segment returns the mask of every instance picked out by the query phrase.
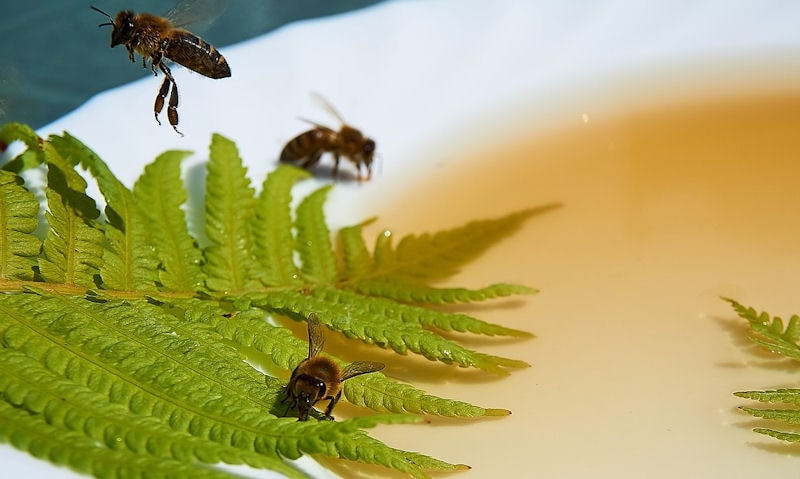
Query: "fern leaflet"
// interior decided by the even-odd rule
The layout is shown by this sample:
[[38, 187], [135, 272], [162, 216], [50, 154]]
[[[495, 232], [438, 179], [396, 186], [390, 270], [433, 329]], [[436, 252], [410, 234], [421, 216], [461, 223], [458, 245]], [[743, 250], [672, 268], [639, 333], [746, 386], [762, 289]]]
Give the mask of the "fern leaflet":
[[280, 168], [269, 174], [265, 180], [257, 203], [253, 226], [254, 250], [262, 270], [262, 277], [265, 285], [276, 285], [299, 284], [298, 270], [293, 260], [295, 245], [291, 231], [293, 227], [290, 208], [292, 186], [298, 181], [311, 176], [306, 170], [295, 168]]
[[187, 194], [180, 177], [180, 165], [182, 160], [191, 153], [184, 151], [170, 151], [160, 155], [154, 162], [146, 167], [144, 172], [134, 186], [133, 194], [144, 215], [148, 231], [160, 232], [151, 236], [159, 263], [158, 282], [166, 291], [183, 292], [195, 292], [203, 289], [205, 280], [202, 268], [203, 256], [194, 239], [190, 236], [186, 223], [186, 216], [180, 207], [186, 202]]
[[206, 220], [205, 231], [211, 243], [205, 250], [206, 263], [204, 269], [208, 276], [206, 283], [211, 290], [223, 292], [237, 292], [256, 287], [253, 268], [254, 263], [253, 244], [250, 219], [253, 211], [254, 193], [246, 176], [246, 172], [233, 142], [215, 133], [212, 139], [206, 184]]
[[45, 281], [89, 288], [96, 286], [95, 277], [103, 263], [103, 231], [98, 221], [99, 213], [93, 200], [85, 195], [86, 181], [66, 163], [50, 144], [45, 144], [44, 150], [47, 158], [47, 182], [46, 195], [48, 207], [45, 217], [50, 228], [43, 242], [42, 254], [39, 259], [39, 271]]
[[32, 280], [34, 262], [41, 246], [39, 239], [33, 234], [38, 224], [38, 216], [39, 206], [33, 194], [23, 187], [23, 180], [15, 174], [4, 170], [0, 170], [0, 281], [7, 280]]
[[320, 189], [303, 199], [297, 210], [297, 246], [300, 256], [302, 271], [306, 280], [313, 283], [329, 283], [335, 280], [336, 272], [336, 262], [330, 238], [330, 233], [324, 221], [323, 205], [331, 186], [327, 186]]

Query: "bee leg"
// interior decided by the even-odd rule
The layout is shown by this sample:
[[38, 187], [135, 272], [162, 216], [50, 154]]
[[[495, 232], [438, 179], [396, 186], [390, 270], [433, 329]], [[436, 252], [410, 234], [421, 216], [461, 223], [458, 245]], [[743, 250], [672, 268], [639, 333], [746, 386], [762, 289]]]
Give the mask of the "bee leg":
[[158, 119], [158, 115], [162, 110], [168, 93], [170, 93], [169, 101], [167, 109], [168, 120], [175, 131], [182, 136], [184, 135], [177, 129], [178, 119], [177, 107], [178, 105], [178, 98], [177, 85], [168, 67], [160, 61], [158, 64], [165, 77], [154, 105], [154, 111], [157, 123], [161, 124]]
[[[127, 49], [129, 58], [131, 62], [135, 63], [134, 50], [130, 43], [129, 43], [125, 45]], [[144, 64], [144, 56], [143, 58], [143, 66], [147, 67]]]
[[288, 415], [289, 411], [295, 407], [296, 407], [296, 401], [290, 399], [287, 391], [287, 394], [281, 402], [282, 403], [290, 402], [289, 403], [285, 411], [284, 412], [283, 416], [285, 417]]
[[303, 168], [308, 169], [312, 167], [318, 163], [320, 159], [323, 152], [320, 150], [316, 150], [308, 156], [306, 160], [299, 164]]
[[170, 95], [169, 103], [167, 109], [168, 120], [175, 131], [182, 136], [184, 135], [177, 129], [178, 119], [177, 107], [178, 105], [178, 90], [176, 84], [173, 79], [172, 84], [173, 84], [172, 91]]
[[287, 407], [283, 415], [285, 417], [287, 416], [290, 410], [297, 407], [298, 403], [288, 386], [284, 388], [284, 394], [281, 400], [281, 404], [288, 403]]
[[[166, 76], [172, 76], [169, 74], [169, 70], [166, 66], [162, 61], [163, 57], [163, 53], [165, 49], [165, 44], [162, 42], [160, 49], [155, 50], [151, 55], [151, 64], [150, 68], [154, 75], [154, 76], [158, 76], [155, 68], [157, 64], [163, 73], [164, 72]], [[146, 67], [145, 61], [145, 57], [142, 57], [143, 67]]]
[[160, 126], [162, 124], [158, 118], [159, 113], [162, 111], [164, 105], [164, 101], [169, 91], [171, 84], [168, 77], [165, 77], [163, 81], [158, 94], [155, 101], [154, 107], [155, 119]]
[[330, 420], [334, 420], [333, 416], [331, 414], [334, 407], [337, 403], [339, 400], [341, 396], [341, 390], [336, 396], [332, 397], [325, 411], [325, 417]]
[[337, 178], [340, 159], [340, 155], [336, 153], [334, 153], [334, 165], [332, 171], [332, 178], [335, 180]]

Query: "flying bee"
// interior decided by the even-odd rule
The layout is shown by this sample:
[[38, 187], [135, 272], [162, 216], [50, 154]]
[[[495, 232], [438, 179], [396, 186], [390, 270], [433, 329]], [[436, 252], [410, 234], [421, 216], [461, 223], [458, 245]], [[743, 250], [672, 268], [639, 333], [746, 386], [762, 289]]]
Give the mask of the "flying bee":
[[142, 66], [147, 69], [146, 60], [150, 59], [150, 68], [157, 77], [156, 66], [164, 75], [164, 80], [156, 97], [154, 108], [155, 120], [160, 124], [158, 117], [163, 108], [168, 95], [167, 117], [174, 130], [182, 135], [178, 129], [178, 93], [177, 84], [164, 60], [170, 60], [205, 76], [214, 79], [230, 77], [231, 73], [228, 63], [215, 47], [179, 26], [184, 23], [176, 19], [180, 15], [188, 16], [186, 12], [190, 10], [192, 2], [184, 0], [168, 13], [166, 17], [143, 13], [136, 14], [130, 10], [119, 11], [114, 19], [105, 12], [94, 6], [90, 7], [110, 19], [98, 26], [112, 26], [110, 46], [125, 45], [129, 59], [135, 63], [134, 51], [142, 57]]
[[324, 414], [329, 419], [333, 419], [331, 412], [342, 395], [342, 383], [346, 380], [359, 375], [379, 371], [385, 367], [383, 363], [368, 361], [358, 361], [349, 364], [342, 369], [331, 358], [319, 355], [324, 344], [324, 336], [322, 327], [316, 315], [311, 313], [308, 318], [308, 332], [309, 344], [308, 357], [299, 363], [293, 372], [286, 388], [286, 400], [292, 401], [291, 407], [298, 406], [298, 419], [302, 421], [307, 420], [309, 411], [319, 400], [330, 400]]
[[297, 163], [302, 167], [308, 169], [316, 164], [324, 153], [328, 152], [333, 155], [334, 161], [332, 176], [335, 180], [338, 173], [340, 158], [345, 157], [355, 165], [358, 171], [357, 175], [358, 180], [362, 180], [362, 166], [366, 171], [366, 180], [370, 179], [372, 166], [376, 145], [372, 139], [363, 135], [361, 131], [346, 124], [339, 113], [321, 96], [315, 95], [316, 99], [321, 103], [326, 110], [339, 120], [341, 127], [338, 131], [312, 121], [305, 120], [312, 124], [315, 128], [302, 133], [291, 140], [284, 146], [279, 161]]

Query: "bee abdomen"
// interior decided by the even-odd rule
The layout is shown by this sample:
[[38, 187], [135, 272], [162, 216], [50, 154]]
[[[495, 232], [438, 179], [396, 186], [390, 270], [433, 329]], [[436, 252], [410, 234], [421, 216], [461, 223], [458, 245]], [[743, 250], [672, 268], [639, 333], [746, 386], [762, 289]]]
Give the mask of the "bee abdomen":
[[330, 149], [325, 132], [319, 129], [313, 129], [300, 134], [291, 140], [286, 144], [281, 152], [280, 157], [280, 162], [294, 162], [320, 152]]
[[168, 45], [166, 51], [166, 57], [183, 66], [210, 78], [217, 79], [231, 76], [230, 67], [225, 59], [214, 46], [185, 30], [177, 30]]

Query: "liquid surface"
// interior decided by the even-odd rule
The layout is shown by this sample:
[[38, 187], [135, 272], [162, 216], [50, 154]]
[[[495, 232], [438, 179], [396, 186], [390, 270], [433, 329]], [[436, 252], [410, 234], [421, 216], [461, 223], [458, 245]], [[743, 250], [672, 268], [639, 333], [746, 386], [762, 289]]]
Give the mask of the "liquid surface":
[[[743, 338], [744, 324], [719, 297], [725, 296], [784, 317], [800, 310], [797, 291], [800, 263], [800, 94], [795, 91], [713, 97], [596, 118], [590, 112], [559, 131], [502, 139], [487, 148], [454, 152], [459, 162], [444, 162], [435, 177], [407, 190], [404, 198], [383, 208], [380, 217], [400, 234], [432, 231], [551, 202], [563, 203], [560, 208], [529, 220], [524, 228], [465, 269], [452, 283], [477, 287], [494, 282], [517, 282], [541, 289], [536, 296], [465, 309], [483, 319], [535, 332], [537, 339], [519, 342], [487, 339], [468, 340], [467, 346], [486, 352], [526, 360], [533, 366], [496, 381], [445, 368], [439, 373], [405, 371], [402, 378], [439, 395], [514, 411], [511, 417], [468, 424], [433, 419], [433, 426], [381, 427], [377, 435], [391, 445], [474, 466], [461, 477], [501, 477], [513, 470], [533, 477], [744, 477], [768, 470], [777, 477], [795, 473], [800, 463], [800, 449], [750, 432], [761, 424], [738, 410], [738, 405], [758, 406], [732, 396], [733, 391], [796, 386], [799, 368], [749, 346]], [[393, 363], [389, 357], [386, 373], [392, 375]]]

